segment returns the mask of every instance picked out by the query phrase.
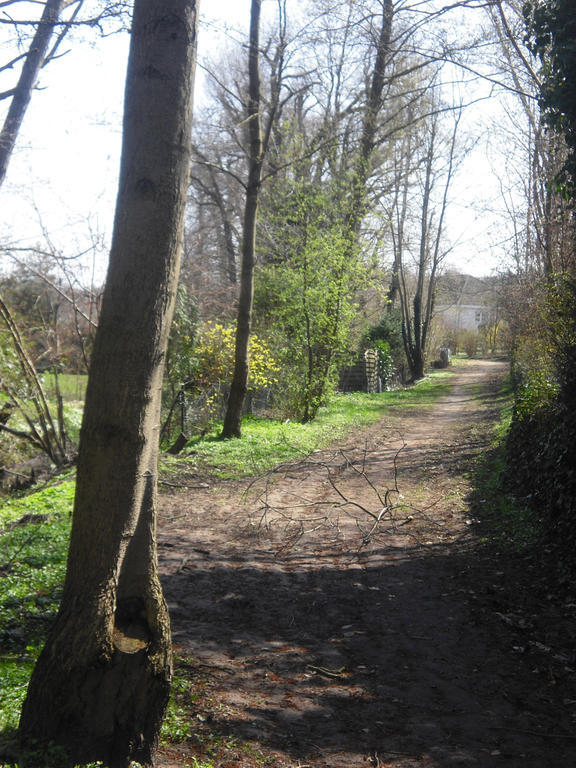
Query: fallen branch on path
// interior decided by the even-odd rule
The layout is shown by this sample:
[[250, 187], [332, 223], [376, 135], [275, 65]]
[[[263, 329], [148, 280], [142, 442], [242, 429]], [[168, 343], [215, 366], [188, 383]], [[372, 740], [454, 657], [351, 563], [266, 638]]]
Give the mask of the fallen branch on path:
[[[343, 449], [332, 451], [317, 451], [300, 460], [282, 464], [251, 483], [249, 491], [262, 482], [264, 486], [256, 499], [257, 528], [259, 532], [280, 527], [283, 539], [277, 555], [292, 547], [304, 536], [325, 528], [338, 539], [342, 538], [342, 517], [352, 520], [361, 536], [359, 548], [365, 547], [381, 530], [383, 523], [389, 523], [385, 532], [391, 532], [409, 523], [414, 519], [412, 515], [400, 520], [396, 512], [403, 507], [397, 501], [401, 496], [398, 486], [398, 457], [407, 445], [401, 437], [401, 446], [394, 451], [392, 458], [392, 482], [388, 488], [381, 490], [369, 475], [370, 462], [380, 446], [371, 449], [365, 444], [360, 456]], [[282, 487], [283, 481], [297, 480], [302, 484], [313, 479], [324, 489], [320, 498]], [[360, 493], [353, 496], [345, 489], [346, 483], [359, 479], [368, 495], [368, 501], [359, 501]]]

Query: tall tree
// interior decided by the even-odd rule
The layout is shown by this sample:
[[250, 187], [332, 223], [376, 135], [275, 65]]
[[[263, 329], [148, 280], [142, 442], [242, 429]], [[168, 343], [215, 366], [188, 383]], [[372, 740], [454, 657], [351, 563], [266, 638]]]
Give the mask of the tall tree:
[[[442, 137], [440, 116], [437, 110], [424, 125], [424, 135], [417, 135], [403, 145], [404, 158], [402, 172], [398, 179], [399, 184], [393, 195], [389, 219], [394, 253], [393, 296], [398, 295], [402, 316], [402, 335], [411, 378], [415, 380], [424, 377], [427, 349], [434, 307], [436, 286], [440, 267], [449, 250], [444, 241], [444, 228], [450, 189], [457, 165], [456, 142], [462, 110], [456, 110], [450, 136]], [[413, 174], [417, 179], [418, 193], [414, 195]], [[417, 143], [422, 145], [422, 154], [416, 148]]]
[[497, 74], [500, 86], [497, 97], [502, 109], [502, 118], [490, 128], [490, 142], [495, 153], [501, 147], [497, 165], [504, 169], [500, 181], [503, 214], [507, 228], [514, 228], [507, 249], [512, 258], [512, 265], [518, 280], [528, 281], [558, 272], [570, 257], [571, 247], [571, 218], [564, 198], [554, 181], [566, 158], [566, 145], [564, 139], [550, 131], [543, 120], [539, 96], [541, 85], [541, 75], [535, 58], [527, 45], [523, 12], [528, 12], [528, 5], [518, 0], [501, 0], [486, 8], [491, 24], [488, 30], [483, 60], [493, 74]]
[[[383, 105], [384, 90], [387, 80], [387, 69], [391, 56], [391, 41], [393, 17], [393, 0], [383, 0], [382, 4], [379, 34], [374, 45], [374, 62], [370, 79], [370, 83], [363, 110], [362, 130], [360, 144], [356, 155], [352, 181], [352, 191], [346, 213], [346, 221], [353, 240], [357, 239], [359, 230], [368, 208], [367, 184], [371, 174], [373, 157], [378, 141], [379, 118]], [[356, 246], [356, 242], [350, 242], [353, 250]]]
[[246, 119], [249, 139], [248, 171], [242, 241], [242, 253], [235, 347], [235, 360], [233, 377], [221, 437], [226, 438], [241, 437], [242, 412], [248, 387], [249, 367], [249, 344], [252, 316], [254, 269], [256, 246], [256, 227], [263, 168], [264, 150], [261, 117], [260, 49], [260, 24], [261, 0], [251, 0], [251, 6], [248, 62], [249, 84], [249, 93]]
[[[0, 72], [12, 70], [22, 61], [22, 65], [18, 79], [14, 87], [0, 93], [0, 101], [9, 101], [9, 106], [0, 133], [0, 187], [4, 181], [13, 150], [42, 68], [57, 57], [57, 51], [71, 28], [80, 24], [90, 27], [100, 28], [106, 19], [122, 16], [126, 11], [124, 0], [108, 0], [97, 7], [94, 15], [82, 15], [81, 11], [84, 5], [84, 0], [47, 0], [37, 3], [43, 7], [39, 18], [35, 20], [6, 18], [2, 21], [13, 26], [18, 32], [19, 41], [25, 36], [21, 31], [31, 26], [36, 28], [27, 49], [0, 65]], [[17, 4], [21, 0], [6, 0], [0, 5], [4, 8]]]
[[48, 766], [47, 750], [54, 745], [64, 750], [63, 766], [99, 760], [112, 768], [126, 768], [133, 759], [144, 766], [151, 766], [172, 677], [169, 618], [157, 574], [156, 537], [157, 457], [162, 377], [168, 330], [173, 310], [179, 267], [190, 156], [189, 145], [197, 21], [197, 0], [136, 0], [126, 86], [123, 146], [118, 200], [109, 268], [91, 366], [79, 452], [77, 486], [67, 570], [60, 611], [34, 671], [19, 725], [25, 766]]
[[10, 106], [0, 133], [0, 186], [4, 180], [7, 172], [10, 158], [40, 71], [44, 64], [62, 12], [70, 4], [70, 0], [47, 0], [37, 26], [35, 34], [25, 57], [18, 83], [13, 90], [0, 95], [11, 99]]

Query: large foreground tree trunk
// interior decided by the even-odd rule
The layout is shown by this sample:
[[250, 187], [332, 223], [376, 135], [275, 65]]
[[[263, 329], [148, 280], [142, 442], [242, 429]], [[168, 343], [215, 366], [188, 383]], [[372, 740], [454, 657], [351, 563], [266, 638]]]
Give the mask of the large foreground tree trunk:
[[[171, 649], [169, 619], [158, 578], [156, 551], [156, 478], [162, 372], [179, 268], [189, 165], [193, 76], [196, 44], [197, 0], [136, 0], [125, 98], [124, 141], [114, 234], [101, 316], [94, 347], [81, 436], [73, 525], [64, 591], [58, 617], [34, 671], [22, 713], [20, 727], [23, 766], [73, 765], [99, 760], [112, 768], [126, 768], [132, 759], [145, 766], [151, 765], [171, 683]], [[55, 760], [46, 756], [55, 745], [65, 757]]]

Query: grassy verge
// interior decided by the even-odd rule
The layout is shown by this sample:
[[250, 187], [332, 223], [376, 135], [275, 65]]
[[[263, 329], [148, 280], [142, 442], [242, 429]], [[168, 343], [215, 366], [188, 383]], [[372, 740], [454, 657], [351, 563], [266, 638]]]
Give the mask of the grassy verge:
[[53, 374], [49, 373], [45, 373], [42, 377], [43, 386], [49, 398], [55, 398], [57, 390], [65, 402], [83, 402], [85, 398], [88, 376], [83, 374], [58, 374], [58, 390], [56, 384]]
[[436, 371], [413, 387], [379, 394], [354, 393], [335, 395], [327, 408], [321, 408], [316, 420], [307, 424], [252, 416], [244, 418], [241, 440], [218, 440], [220, 425], [204, 436], [190, 441], [183, 453], [176, 458], [166, 457], [161, 464], [165, 473], [178, 472], [184, 470], [225, 479], [257, 474], [283, 462], [288, 461], [322, 448], [355, 428], [372, 424], [383, 418], [392, 409], [430, 406], [450, 388], [451, 371]]
[[[68, 479], [58, 485], [42, 489], [23, 497], [6, 500], [0, 507], [0, 767], [3, 747], [14, 736], [29, 678], [47, 629], [57, 610], [64, 575], [75, 481]], [[164, 461], [168, 471], [181, 471], [182, 466], [207, 469], [221, 477], [241, 476], [266, 468], [322, 447], [353, 429], [377, 422], [392, 408], [427, 407], [449, 390], [451, 373], [436, 372], [413, 388], [375, 395], [358, 393], [336, 396], [328, 408], [323, 409], [315, 422], [305, 425], [274, 420], [250, 418], [245, 421], [243, 440], [219, 441], [215, 432], [189, 446], [189, 456]], [[177, 663], [174, 689], [163, 731], [163, 742], [178, 742], [188, 738], [190, 705], [193, 700], [185, 661]], [[266, 757], [256, 754], [253, 765], [265, 765]], [[222, 748], [215, 735], [211, 747], [215, 753]], [[198, 767], [210, 764], [195, 762]]]
[[17, 726], [21, 706], [33, 666], [45, 637], [45, 633], [57, 610], [63, 580], [74, 489], [74, 481], [68, 480], [56, 486], [47, 488], [25, 497], [5, 501], [0, 508], [0, 755], [2, 751], [2, 741], [9, 741]]
[[484, 540], [493, 542], [499, 547], [521, 551], [533, 546], [536, 540], [536, 529], [533, 523], [533, 514], [512, 495], [506, 489], [505, 479], [506, 465], [506, 438], [511, 424], [513, 399], [510, 381], [508, 377], [504, 382], [496, 402], [499, 409], [499, 417], [495, 424], [491, 448], [482, 455], [476, 467], [474, 479], [475, 488], [471, 500], [476, 518], [481, 521], [485, 535]]

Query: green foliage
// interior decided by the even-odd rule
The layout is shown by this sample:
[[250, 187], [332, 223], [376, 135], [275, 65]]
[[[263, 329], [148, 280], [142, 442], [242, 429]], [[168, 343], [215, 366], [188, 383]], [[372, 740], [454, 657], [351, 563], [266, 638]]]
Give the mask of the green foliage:
[[513, 421], [508, 439], [508, 462], [510, 483], [517, 495], [525, 500], [536, 516], [541, 537], [555, 550], [562, 577], [567, 578], [576, 573], [576, 445], [574, 438], [576, 431], [576, 281], [564, 279], [549, 287], [546, 298], [538, 313], [540, 334], [519, 340], [514, 359], [514, 378], [516, 399]]
[[0, 528], [2, 532], [0, 543], [0, 648], [21, 649], [41, 640], [46, 626], [56, 610], [64, 574], [74, 491], [74, 482], [68, 481], [21, 498], [6, 501], [0, 509]]
[[542, 62], [541, 81], [541, 103], [547, 123], [564, 136], [569, 149], [569, 155], [563, 172], [557, 180], [566, 194], [573, 197], [576, 190], [576, 17], [572, 0], [530, 0], [524, 4], [524, 14], [527, 26], [527, 41], [533, 52], [539, 56]]
[[7, 737], [17, 726], [21, 707], [26, 691], [29, 678], [49, 624], [57, 612], [65, 570], [74, 488], [73, 480], [22, 497], [8, 500], [0, 506], [0, 728]]
[[557, 398], [565, 396], [574, 389], [576, 336], [574, 313], [576, 309], [576, 283], [568, 278], [557, 277], [555, 282], [550, 281], [537, 302], [533, 303], [522, 334], [517, 338], [513, 354], [513, 369], [516, 398], [516, 410], [519, 416], [527, 416], [541, 409], [553, 408]]
[[41, 379], [43, 386], [48, 397], [54, 400], [59, 392], [65, 403], [70, 402], [83, 402], [85, 398], [88, 376], [85, 374], [73, 374], [61, 373], [57, 375], [57, 383], [53, 373], [45, 373]]
[[394, 379], [395, 369], [394, 360], [391, 351], [389, 342], [378, 339], [373, 342], [373, 347], [378, 353], [378, 371], [382, 386], [386, 390], [390, 389]]
[[255, 310], [260, 322], [274, 332], [274, 349], [282, 364], [283, 408], [285, 415], [307, 422], [315, 418], [319, 408], [325, 404], [335, 382], [338, 366], [342, 363], [349, 345], [352, 322], [355, 317], [354, 295], [357, 288], [365, 279], [365, 271], [350, 244], [349, 236], [343, 232], [340, 222], [332, 222], [330, 201], [325, 194], [306, 185], [294, 183], [280, 203], [282, 207], [277, 213], [282, 223], [282, 252], [259, 271], [256, 285]]
[[406, 363], [402, 333], [402, 323], [401, 314], [399, 309], [393, 309], [384, 314], [378, 324], [368, 329], [363, 346], [366, 348], [375, 347], [374, 342], [381, 341], [388, 344], [389, 350], [396, 368], [399, 369]]
[[191, 705], [198, 698], [193, 689], [193, 682], [187, 679], [180, 669], [179, 659], [176, 657], [174, 675], [169, 702], [162, 726], [161, 739], [164, 742], [178, 743], [192, 738], [194, 734], [193, 723], [190, 712]]
[[164, 457], [164, 467], [167, 472], [175, 462], [179, 466], [193, 467], [194, 472], [228, 478], [260, 473], [284, 461], [289, 461], [323, 447], [353, 428], [379, 420], [392, 407], [421, 407], [431, 404], [446, 392], [449, 387], [451, 372], [439, 371], [412, 387], [379, 394], [353, 393], [333, 395], [329, 406], [321, 408], [315, 420], [306, 424], [286, 420], [252, 417], [245, 417], [242, 430], [243, 441], [222, 441], [218, 439], [219, 429], [218, 424], [211, 433], [189, 442], [189, 456], [182, 454], [176, 459]]
[[192, 380], [196, 363], [195, 356], [195, 344], [198, 322], [198, 309], [195, 301], [189, 294], [184, 285], [179, 285], [177, 293], [173, 320], [171, 327], [166, 359], [166, 376], [171, 385], [172, 396], [185, 384]]
[[500, 416], [494, 427], [494, 432], [490, 447], [479, 456], [474, 473], [474, 491], [471, 497], [472, 506], [475, 514], [488, 526], [489, 538], [501, 548], [518, 552], [533, 548], [537, 544], [538, 536], [534, 513], [526, 503], [516, 497], [511, 491], [508, 480], [507, 440], [512, 420], [513, 408], [513, 395], [510, 377], [507, 377], [500, 391], [498, 401], [500, 409]]
[[17, 729], [21, 707], [24, 699], [29, 681], [37, 655], [33, 647], [31, 650], [17, 654], [1, 654], [0, 659], [0, 733]]

